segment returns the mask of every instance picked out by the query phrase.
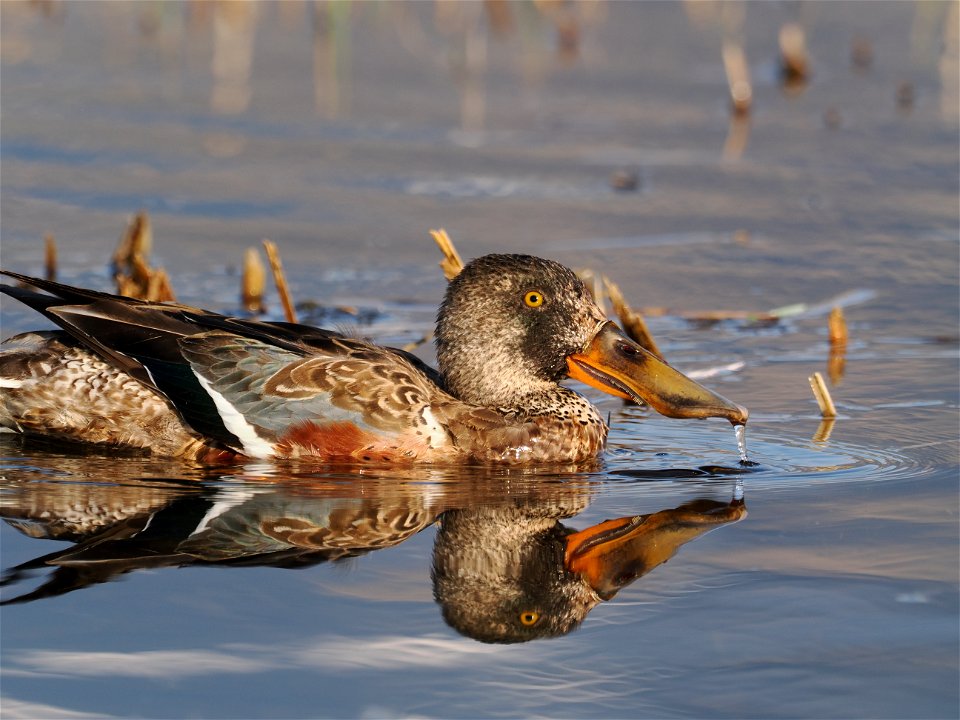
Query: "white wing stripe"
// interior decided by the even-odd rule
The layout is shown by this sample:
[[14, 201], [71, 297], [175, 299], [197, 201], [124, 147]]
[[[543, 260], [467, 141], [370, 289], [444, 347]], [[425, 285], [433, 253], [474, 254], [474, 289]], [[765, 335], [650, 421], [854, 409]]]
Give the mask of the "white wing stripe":
[[273, 457], [275, 453], [273, 446], [268, 442], [259, 436], [254, 428], [221, 393], [213, 389], [210, 383], [194, 369], [192, 369], [200, 384], [212, 399], [226, 428], [240, 440], [245, 454], [252, 457], [263, 458]]

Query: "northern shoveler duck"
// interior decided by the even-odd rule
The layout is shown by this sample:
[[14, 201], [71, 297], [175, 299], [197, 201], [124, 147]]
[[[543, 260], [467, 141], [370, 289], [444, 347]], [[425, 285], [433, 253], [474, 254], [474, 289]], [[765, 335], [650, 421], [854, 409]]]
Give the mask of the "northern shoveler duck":
[[470, 262], [449, 285], [438, 314], [436, 338], [439, 373], [409, 353], [329, 331], [294, 324], [233, 318], [182, 305], [149, 303], [7, 272], [3, 273], [43, 292], [5, 285], [0, 288], [57, 323], [66, 333], [29, 333], [8, 341], [0, 359], [1, 425], [19, 431], [81, 441], [149, 449], [157, 454], [209, 461], [240, 455], [262, 458], [310, 456], [329, 461], [370, 462], [577, 462], [595, 457], [604, 447], [608, 428], [597, 410], [580, 394], [558, 383], [567, 375], [621, 398], [645, 401], [665, 416], [681, 418], [722, 417], [737, 425], [747, 422], [747, 410], [695, 383], [630, 340], [602, 312], [574, 272], [558, 263], [526, 255], [488, 255]]

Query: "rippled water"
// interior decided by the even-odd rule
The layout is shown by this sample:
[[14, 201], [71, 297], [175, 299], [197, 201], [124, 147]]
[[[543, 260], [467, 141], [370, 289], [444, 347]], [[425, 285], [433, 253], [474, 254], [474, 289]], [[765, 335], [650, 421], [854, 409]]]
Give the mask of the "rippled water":
[[[58, 237], [61, 280], [109, 289], [106, 262], [130, 212], [145, 207], [154, 221], [154, 262], [169, 269], [180, 300], [232, 313], [243, 250], [266, 236], [278, 242], [304, 321], [350, 328], [392, 345], [415, 341], [429, 330], [444, 283], [427, 229], [445, 226], [464, 256], [525, 250], [609, 274], [638, 308], [672, 364], [749, 409], [749, 464], [741, 464], [734, 433], [725, 421], [676, 421], [581, 387], [612, 422], [608, 451], [595, 466], [531, 469], [332, 467], [298, 463], [249, 463], [212, 469], [1, 437], [3, 717], [956, 717], [958, 713], [958, 216], [956, 56], [956, 7], [945, 3], [747, 5], [740, 30], [753, 72], [755, 103], [744, 144], [728, 118], [720, 50], [723, 26], [737, 36], [736, 7], [655, 4], [570, 5], [581, 32], [578, 56], [558, 55], [555, 22], [531, 5], [511, 5], [513, 33], [494, 33], [479, 4], [266, 5], [229, 17], [203, 5], [2, 4], [2, 256], [4, 268], [40, 274], [44, 232]], [[791, 18], [806, 25], [814, 74], [798, 94], [781, 90], [775, 72], [776, 31]], [[823, 422], [806, 378], [817, 370], [826, 376], [839, 414]], [[3, 297], [2, 336], [39, 326], [38, 317]], [[851, 333], [845, 353], [830, 352], [825, 317], [842, 305]], [[874, 50], [869, 68], [850, 65], [857, 37]], [[741, 310], [745, 317], [708, 322], [698, 315]], [[635, 191], [613, 189], [618, 172], [637, 179]], [[779, 322], [758, 317], [778, 308]]]

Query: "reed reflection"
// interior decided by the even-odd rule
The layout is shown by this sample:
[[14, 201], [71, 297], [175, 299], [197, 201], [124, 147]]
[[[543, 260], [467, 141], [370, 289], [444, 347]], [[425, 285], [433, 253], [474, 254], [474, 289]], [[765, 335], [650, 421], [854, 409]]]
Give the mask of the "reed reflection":
[[730, 502], [701, 498], [653, 513], [616, 518], [577, 531], [561, 521], [581, 513], [588, 505], [593, 487], [586, 475], [565, 475], [562, 483], [532, 476], [450, 478], [446, 471], [430, 471], [410, 482], [410, 471], [385, 470], [374, 475], [329, 474], [267, 482], [222, 482], [217, 484], [159, 480], [96, 484], [43, 480], [26, 483], [6, 483], [2, 499], [2, 518], [28, 537], [71, 541], [70, 547], [45, 554], [6, 570], [2, 581], [7, 593], [25, 584], [35, 573], [44, 574], [38, 587], [3, 600], [3, 605], [29, 602], [73, 592], [139, 570], [193, 566], [261, 566], [302, 568], [329, 562], [334, 563], [397, 545], [436, 523], [431, 575], [434, 595], [445, 621], [462, 635], [486, 642], [511, 643], [565, 634], [577, 628], [593, 608], [673, 556], [682, 545], [719, 526], [740, 520], [747, 512], [739, 494]]

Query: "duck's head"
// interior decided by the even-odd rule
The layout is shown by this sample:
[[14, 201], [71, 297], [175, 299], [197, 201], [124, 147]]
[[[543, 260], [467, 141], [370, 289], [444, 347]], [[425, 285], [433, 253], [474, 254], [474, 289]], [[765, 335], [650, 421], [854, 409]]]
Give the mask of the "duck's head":
[[527, 255], [489, 255], [470, 261], [450, 283], [438, 314], [436, 338], [438, 365], [449, 391], [465, 402], [494, 407], [523, 407], [525, 399], [552, 389], [567, 375], [618, 397], [644, 401], [667, 417], [686, 418], [722, 417], [737, 425], [747, 422], [747, 410], [723, 398], [683, 375], [635, 343], [604, 315], [575, 273], [559, 263]]

